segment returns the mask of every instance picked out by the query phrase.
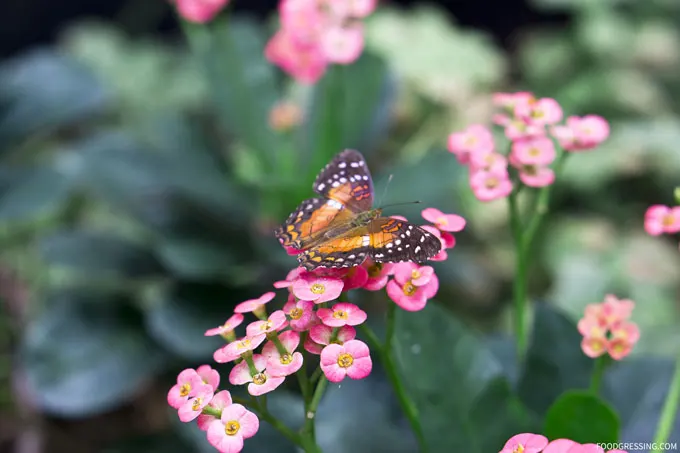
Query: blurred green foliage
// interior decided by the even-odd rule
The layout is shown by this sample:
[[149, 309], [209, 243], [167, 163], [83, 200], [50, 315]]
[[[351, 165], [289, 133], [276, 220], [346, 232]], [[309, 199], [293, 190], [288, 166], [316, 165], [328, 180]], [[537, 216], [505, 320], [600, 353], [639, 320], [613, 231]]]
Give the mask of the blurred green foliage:
[[[619, 416], [599, 431], [578, 432], [582, 441], [651, 440], [673, 367], [666, 358], [679, 351], [677, 296], [680, 267], [677, 243], [646, 236], [641, 227], [645, 208], [652, 203], [670, 203], [680, 169], [680, 78], [680, 4], [673, 1], [535, 0], [537, 7], [569, 11], [573, 19], [568, 27], [524, 30], [510, 56], [480, 32], [454, 25], [433, 6], [404, 12], [385, 6], [367, 21], [367, 51], [355, 65], [335, 68], [315, 87], [294, 86], [264, 60], [262, 49], [271, 31], [249, 18], [222, 18], [205, 27], [187, 26], [188, 46], [128, 37], [110, 24], [80, 23], [66, 32], [59, 47], [32, 51], [0, 66], [0, 259], [30, 291], [13, 302], [29, 307], [16, 355], [39, 411], [59, 418], [84, 418], [119, 408], [156, 386], [162, 395], [179, 369], [208, 362], [219, 341], [203, 336], [203, 331], [224, 321], [236, 303], [260, 294], [295, 265], [270, 233], [311, 190], [312, 179], [331, 156], [344, 147], [358, 148], [369, 158], [379, 196], [393, 174], [383, 203], [423, 200], [422, 206], [404, 206], [399, 213], [415, 219], [424, 205], [463, 215], [470, 221], [447, 262], [435, 264], [442, 284], [437, 300], [420, 313], [399, 313], [395, 355], [418, 407], [434, 451], [494, 452], [513, 434], [522, 431], [573, 433], [563, 421], [564, 413], [578, 413], [585, 423], [614, 408]], [[597, 151], [572, 156], [557, 188], [552, 221], [543, 231], [532, 273], [532, 293], [537, 299], [532, 340], [526, 364], [518, 370], [509, 337], [502, 333], [513, 266], [504, 204], [476, 202], [467, 188], [465, 170], [443, 149], [448, 132], [491, 118], [490, 93], [524, 88], [557, 99], [570, 114], [599, 113], [612, 122], [612, 137]], [[369, 379], [332, 388], [319, 409], [317, 433], [324, 452], [411, 452], [416, 447], [379, 368]], [[587, 388], [593, 362], [582, 355], [575, 324], [586, 304], [599, 301], [609, 292], [637, 301], [634, 318], [643, 332], [634, 357], [612, 367], [605, 376], [602, 400], [587, 401], [593, 411], [569, 408], [581, 395], [564, 391]], [[177, 424], [170, 409], [164, 429], [106, 451], [214, 451], [194, 426]], [[282, 389], [269, 398], [270, 409], [292, 427], [301, 424], [301, 401], [292, 389]], [[269, 123], [270, 110], [281, 101], [293, 101], [303, 110], [303, 122], [291, 131], [274, 130]], [[293, 448], [265, 425], [245, 451], [292, 452]], [[378, 318], [381, 304], [367, 297]], [[680, 426], [671, 438], [680, 440]]]

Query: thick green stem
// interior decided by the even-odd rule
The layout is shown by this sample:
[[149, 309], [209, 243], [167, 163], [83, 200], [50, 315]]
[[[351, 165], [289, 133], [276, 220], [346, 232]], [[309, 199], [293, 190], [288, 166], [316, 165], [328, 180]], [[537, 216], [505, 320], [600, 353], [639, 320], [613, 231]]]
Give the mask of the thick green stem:
[[392, 355], [391, 343], [394, 330], [394, 318], [396, 307], [390, 303], [387, 314], [387, 331], [385, 347], [381, 345], [380, 341], [373, 331], [364, 323], [360, 327], [366, 339], [370, 344], [371, 348], [377, 353], [394, 391], [400, 405], [407, 419], [416, 438], [421, 453], [427, 453], [428, 449], [420, 421], [418, 411], [415, 405], [409, 397], [406, 389], [397, 371]]
[[321, 450], [316, 443], [315, 436], [315, 419], [318, 406], [325, 391], [328, 381], [325, 376], [321, 376], [316, 386], [313, 396], [306, 409], [305, 418], [305, 422], [300, 435], [302, 442], [302, 446], [306, 453], [321, 453]]
[[656, 452], [664, 451], [660, 449], [668, 440], [673, 428], [680, 401], [680, 355], [676, 363], [675, 369], [668, 392], [661, 414], [654, 439], [656, 447], [653, 451]]
[[590, 390], [594, 395], [598, 395], [603, 375], [604, 372], [608, 364], [608, 360], [609, 356], [605, 354], [605, 355], [599, 357], [595, 360], [594, 369], [591, 378]]

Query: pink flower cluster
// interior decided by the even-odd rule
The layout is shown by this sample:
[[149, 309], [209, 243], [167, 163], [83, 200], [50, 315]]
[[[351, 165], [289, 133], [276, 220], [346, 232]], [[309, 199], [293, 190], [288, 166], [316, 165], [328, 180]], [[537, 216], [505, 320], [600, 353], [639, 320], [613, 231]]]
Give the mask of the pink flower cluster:
[[664, 234], [675, 234], [680, 232], [680, 206], [670, 207], [662, 205], [653, 205], [648, 208], [645, 214], [644, 227], [647, 233], [654, 236], [658, 236]]
[[636, 324], [628, 321], [634, 307], [634, 302], [627, 299], [620, 299], [608, 293], [602, 303], [590, 304], [586, 307], [584, 317], [578, 323], [578, 330], [584, 336], [581, 345], [582, 349], [587, 356], [595, 358], [607, 353], [615, 360], [620, 360], [628, 355], [640, 336], [639, 330]]
[[581, 444], [569, 439], [558, 439], [550, 441], [543, 435], [528, 433], [522, 433], [514, 436], [507, 441], [500, 453], [597, 453], [628, 453], [623, 450], [610, 450], [606, 452], [603, 448], [596, 444]]
[[[361, 288], [371, 291], [386, 289], [387, 295], [402, 309], [410, 311], [421, 310], [438, 291], [439, 282], [433, 268], [412, 263], [376, 263], [367, 260], [361, 265], [346, 269], [319, 269], [311, 272], [299, 267], [289, 272], [285, 280], [274, 282], [273, 287], [287, 290], [287, 301], [280, 310], [267, 313], [266, 306], [276, 295], [272, 290], [257, 298], [242, 302], [234, 308], [234, 314], [222, 325], [205, 331], [206, 336], [222, 336], [228, 343], [214, 352], [213, 358], [218, 363], [235, 363], [228, 377], [231, 385], [247, 385], [247, 391], [254, 396], [264, 395], [280, 386], [287, 377], [299, 371], [305, 359], [301, 350], [320, 357], [320, 369], [330, 382], [338, 383], [346, 378], [362, 380], [372, 372], [372, 361], [368, 346], [356, 338], [356, 327], [366, 321], [367, 315], [359, 306], [345, 301], [336, 301], [347, 291]], [[185, 370], [179, 375], [177, 383], [168, 393], [168, 403], [178, 410], [180, 421], [187, 422], [197, 419], [200, 428], [207, 432], [209, 442], [223, 453], [241, 452], [243, 440], [255, 434], [259, 423], [255, 414], [232, 402], [228, 391], [216, 393], [220, 375], [206, 364], [195, 370]], [[447, 250], [455, 246], [455, 237], [450, 233], [461, 231], [467, 222], [456, 214], [446, 214], [435, 208], [422, 210], [422, 217], [434, 224], [422, 226], [441, 240], [442, 250], [433, 260], [447, 259]], [[234, 330], [242, 324], [249, 313], [257, 318], [245, 327], [245, 336], [238, 338]]]
[[210, 21], [224, 8], [228, 5], [230, 0], [172, 0], [175, 4], [179, 15], [188, 21], [198, 23], [205, 23]]
[[268, 60], [280, 67], [291, 76], [302, 83], [313, 84], [323, 76], [329, 64], [349, 64], [359, 58], [364, 47], [364, 33], [361, 20], [371, 14], [376, 6], [377, 0], [280, 0], [279, 9], [281, 29], [269, 40], [265, 50], [265, 55]]
[[504, 128], [505, 135], [511, 142], [510, 151], [507, 156], [497, 150], [492, 132], [487, 126], [475, 124], [460, 132], [452, 133], [448, 138], [448, 148], [457, 158], [460, 163], [468, 166], [470, 185], [476, 197], [481, 201], [490, 201], [508, 196], [513, 190], [510, 167], [514, 168], [522, 184], [531, 187], [544, 187], [552, 184], [556, 178], [554, 172], [550, 167], [557, 155], [553, 138], [567, 151], [578, 151], [595, 148], [609, 136], [609, 124], [601, 117], [594, 115], [579, 117], [574, 116], [567, 118], [565, 125], [556, 125], [563, 119], [563, 111], [555, 99], [547, 98], [537, 99], [532, 93], [519, 92], [517, 93], [495, 93], [493, 102], [504, 111], [494, 116], [494, 122]]
[[200, 429], [207, 432], [207, 438], [210, 444], [223, 453], [240, 452], [243, 448], [244, 440], [255, 435], [259, 428], [259, 419], [255, 414], [249, 411], [242, 405], [233, 403], [230, 392], [224, 390], [218, 391], [220, 376], [218, 372], [206, 364], [196, 369], [184, 369], [177, 378], [177, 384], [170, 389], [167, 399], [169, 404], [178, 411], [179, 417], [182, 422], [189, 422], [196, 419]]

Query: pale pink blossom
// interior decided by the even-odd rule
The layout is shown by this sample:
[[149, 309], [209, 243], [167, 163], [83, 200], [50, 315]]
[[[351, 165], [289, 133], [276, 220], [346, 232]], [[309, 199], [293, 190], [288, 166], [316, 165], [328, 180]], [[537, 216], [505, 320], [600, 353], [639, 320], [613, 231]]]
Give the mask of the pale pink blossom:
[[223, 409], [219, 420], [214, 420], [210, 425], [207, 431], [207, 438], [209, 443], [221, 453], [238, 453], [242, 451], [245, 439], [252, 437], [256, 434], [259, 429], [259, 420], [255, 414], [249, 411], [243, 406], [239, 404], [231, 404]]
[[343, 289], [343, 282], [340, 278], [324, 277], [304, 276], [295, 281], [293, 285], [293, 292], [298, 299], [312, 301], [317, 304], [333, 300], [339, 297]]
[[256, 314], [262, 310], [263, 310], [264, 305], [271, 301], [275, 296], [275, 292], [267, 292], [258, 298], [245, 301], [238, 304], [234, 309], [234, 313], [247, 313], [252, 312]]
[[242, 385], [248, 383], [248, 392], [254, 396], [259, 396], [274, 390], [284, 382], [285, 377], [275, 377], [266, 369], [268, 360], [264, 355], [258, 354], [252, 355], [252, 361], [257, 373], [252, 375], [247, 361], [245, 360], [234, 366], [231, 371], [229, 377], [229, 382], [233, 385]]
[[387, 294], [399, 307], [407, 311], [418, 311], [424, 308], [428, 300], [435, 296], [439, 287], [439, 282], [436, 274], [432, 274], [427, 284], [420, 286], [416, 286], [411, 279], [398, 278], [395, 273], [395, 278], [387, 283]]
[[467, 164], [470, 160], [470, 155], [478, 152], [493, 151], [494, 147], [494, 141], [490, 130], [486, 126], [479, 124], [474, 124], [469, 126], [463, 131], [450, 134], [448, 138], [448, 150], [455, 155], [460, 163]]
[[583, 117], [573, 116], [568, 117], [565, 126], [554, 126], [551, 131], [553, 135], [564, 149], [568, 151], [581, 151], [591, 149], [596, 147], [608, 138], [610, 131], [608, 122], [603, 118], [597, 115], [587, 115]]
[[303, 355], [299, 352], [295, 352], [300, 342], [300, 333], [290, 330], [278, 335], [278, 339], [286, 352], [282, 354], [277, 348], [275, 343], [271, 341], [265, 344], [262, 350], [262, 355], [267, 358], [266, 370], [273, 376], [278, 377], [284, 377], [292, 374], [298, 371], [301, 367], [303, 363]]
[[287, 319], [285, 314], [282, 310], [278, 310], [273, 312], [266, 321], [262, 320], [256, 321], [249, 324], [246, 329], [246, 333], [248, 337], [253, 337], [264, 334], [281, 330], [287, 325]]
[[247, 336], [232, 342], [221, 348], [216, 351], [213, 356], [214, 360], [218, 363], [226, 363], [237, 359], [243, 354], [256, 349], [265, 340], [266, 336], [264, 333], [256, 336], [249, 337]]
[[214, 369], [209, 365], [206, 364], [201, 366], [196, 369], [197, 374], [200, 376], [204, 384], [208, 384], [212, 387], [213, 391], [217, 390], [220, 380], [220, 376], [218, 371]]
[[367, 320], [367, 314], [357, 306], [353, 304], [344, 302], [340, 302], [335, 304], [332, 308], [320, 308], [317, 310], [317, 314], [322, 323], [331, 327], [341, 327], [345, 325], [355, 326], [361, 324]]
[[515, 141], [512, 145], [512, 161], [523, 165], [542, 166], [546, 166], [552, 163], [555, 159], [556, 153], [553, 141], [549, 138], [545, 136], [536, 136]]
[[190, 22], [199, 23], [205, 23], [210, 21], [225, 7], [229, 4], [229, 0], [175, 0], [176, 7], [178, 12], [181, 17]]
[[177, 382], [169, 391], [167, 397], [167, 401], [170, 406], [178, 410], [188, 399], [196, 394], [198, 388], [204, 384], [203, 380], [196, 370], [192, 369], [185, 369], [177, 376]]
[[547, 447], [546, 446], [542, 453], [566, 453], [574, 446], [581, 446], [576, 442], [569, 439], [562, 438], [560, 439], [556, 439], [550, 442]]
[[321, 353], [320, 367], [329, 381], [335, 383], [341, 382], [346, 376], [352, 379], [362, 379], [368, 376], [372, 369], [372, 362], [368, 346], [364, 343], [358, 340], [350, 340], [341, 345], [333, 343], [325, 347]]
[[289, 324], [292, 329], [299, 332], [306, 331], [313, 325], [316, 320], [316, 314], [314, 311], [315, 304], [311, 301], [296, 300], [295, 296], [291, 294], [291, 299], [284, 305], [283, 310], [290, 318]]
[[[221, 411], [232, 404], [232, 399], [229, 391], [223, 390], [214, 395], [208, 406]], [[204, 431], [207, 431], [211, 423], [216, 420], [220, 419], [212, 415], [202, 413], [202, 414], [197, 417], [197, 424], [199, 428]]]
[[424, 286], [428, 284], [434, 275], [434, 269], [430, 266], [421, 266], [416, 263], [410, 262], [404, 262], [396, 264], [394, 272], [395, 281], [404, 283], [410, 281], [416, 286]]
[[217, 335], [226, 336], [233, 333], [233, 330], [237, 327], [242, 323], [244, 319], [243, 315], [239, 313], [235, 313], [222, 325], [218, 327], [207, 330], [204, 335], [207, 336], [213, 336]]
[[365, 266], [368, 278], [363, 288], [370, 291], [375, 291], [380, 290], [385, 287], [389, 279], [389, 277], [393, 268], [393, 263], [376, 263], [369, 259], [364, 262], [362, 266]]
[[214, 393], [212, 386], [208, 384], [202, 384], [195, 388], [195, 392], [192, 392], [192, 396], [178, 408], [178, 413], [180, 421], [187, 422], [194, 420], [200, 415], [204, 407], [208, 405], [212, 398]]
[[471, 154], [469, 163], [470, 167], [470, 171], [474, 172], [481, 171], [493, 172], [500, 171], [506, 171], [508, 164], [507, 158], [503, 155], [492, 150], [482, 150]]
[[328, 63], [322, 50], [317, 42], [307, 43], [301, 42], [284, 29], [280, 29], [270, 40], [265, 47], [265, 55], [268, 60], [277, 65], [300, 83], [305, 84], [314, 84], [322, 77], [326, 70]]
[[470, 185], [476, 198], [482, 201], [490, 201], [506, 197], [511, 193], [513, 188], [507, 171], [488, 172], [480, 171], [470, 175]]
[[435, 208], [426, 208], [421, 213], [422, 217], [426, 220], [432, 223], [439, 229], [443, 231], [456, 232], [462, 231], [467, 223], [464, 218], [455, 214], [446, 214]]
[[562, 120], [563, 114], [562, 109], [558, 102], [551, 98], [547, 98], [535, 99], [531, 98], [523, 102], [517, 102], [514, 107], [514, 113], [516, 117], [521, 119], [530, 124], [543, 125], [552, 125]]
[[356, 330], [353, 326], [346, 325], [338, 328], [334, 339], [333, 336], [334, 328], [323, 324], [319, 324], [311, 328], [309, 337], [316, 345], [325, 346], [332, 343], [339, 344], [343, 344], [348, 341], [355, 339], [356, 335]]
[[526, 453], [540, 453], [548, 444], [548, 439], [544, 436], [538, 434], [528, 433], [521, 433], [523, 434], [518, 434], [510, 438], [505, 444], [500, 453], [515, 453], [519, 452]]
[[362, 27], [358, 25], [352, 26], [338, 26], [332, 27], [322, 33], [320, 41], [321, 50], [325, 56], [326, 60], [331, 63], [348, 64], [353, 62], [358, 59], [362, 52], [364, 47], [364, 33]]
[[652, 205], [647, 210], [645, 214], [644, 228], [648, 234], [655, 236], [663, 234], [674, 234], [680, 232], [680, 205], [672, 208], [662, 205]]

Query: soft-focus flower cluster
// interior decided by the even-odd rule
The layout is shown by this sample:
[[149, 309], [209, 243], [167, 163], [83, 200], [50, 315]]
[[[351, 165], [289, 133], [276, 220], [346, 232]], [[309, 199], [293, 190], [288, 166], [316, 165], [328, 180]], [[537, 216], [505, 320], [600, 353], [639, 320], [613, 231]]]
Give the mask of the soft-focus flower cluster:
[[504, 111], [495, 115], [493, 121], [504, 128], [505, 135], [511, 142], [509, 153], [505, 154], [497, 149], [491, 129], [484, 125], [475, 124], [460, 132], [452, 133], [448, 138], [448, 148], [457, 158], [461, 164], [468, 166], [470, 185], [476, 197], [481, 201], [490, 201], [508, 196], [513, 190], [511, 170], [515, 171], [520, 182], [529, 187], [543, 187], [553, 184], [556, 175], [551, 167], [557, 156], [554, 140], [566, 151], [573, 152], [595, 148], [609, 136], [609, 124], [596, 114], [582, 117], [570, 116], [563, 125], [557, 125], [563, 118], [563, 112], [556, 100], [549, 98], [537, 98], [530, 92], [513, 93], [495, 93], [493, 102]]
[[653, 205], [648, 208], [645, 214], [644, 227], [647, 233], [654, 236], [658, 236], [664, 234], [675, 234], [680, 232], [680, 206], [670, 207], [662, 205]]
[[578, 323], [578, 330], [583, 336], [581, 347], [585, 354], [591, 358], [595, 358], [607, 353], [615, 360], [620, 360], [628, 355], [640, 337], [639, 329], [635, 323], [628, 321], [634, 307], [634, 302], [627, 299], [618, 299], [615, 295], [607, 294], [603, 303], [590, 304], [586, 307], [584, 316]]
[[265, 55], [268, 60], [280, 67], [292, 77], [303, 83], [313, 84], [323, 76], [329, 64], [349, 64], [359, 58], [364, 47], [364, 32], [361, 20], [371, 14], [376, 6], [377, 0], [281, 0], [279, 7], [280, 23], [281, 27], [268, 43], [265, 50]]
[[210, 21], [224, 8], [229, 4], [230, 0], [170, 0], [174, 2], [179, 15], [187, 21], [198, 23], [205, 23]]
[[596, 444], [581, 444], [569, 439], [558, 439], [550, 441], [543, 435], [528, 433], [522, 433], [514, 436], [507, 441], [500, 453], [599, 453], [628, 453], [623, 450], [618, 449], [605, 451], [602, 447]]
[[[408, 311], [422, 310], [438, 291], [439, 281], [432, 267], [409, 262], [397, 263], [378, 263], [367, 261], [360, 265], [345, 269], [320, 269], [308, 271], [301, 267], [291, 270], [284, 280], [274, 282], [274, 288], [286, 291], [287, 300], [281, 309], [268, 312], [267, 305], [277, 296], [272, 290], [257, 298], [242, 302], [234, 308], [234, 313], [224, 324], [206, 331], [205, 336], [221, 336], [228, 343], [214, 352], [213, 358], [218, 363], [234, 363], [228, 378], [230, 384], [236, 386], [245, 385], [250, 396], [259, 396], [275, 390], [290, 376], [301, 370], [304, 360], [303, 352], [320, 356], [320, 369], [330, 382], [337, 383], [347, 378], [361, 380], [372, 372], [372, 360], [368, 346], [356, 338], [356, 327], [366, 321], [367, 315], [360, 307], [347, 301], [345, 295], [349, 290], [362, 289], [370, 291], [386, 290], [387, 295], [401, 308]], [[187, 422], [197, 419], [199, 427], [207, 432], [209, 442], [222, 452], [240, 452], [245, 439], [254, 435], [258, 428], [258, 417], [238, 404], [233, 404], [229, 392], [216, 390], [221, 378], [216, 371], [205, 365], [195, 370], [184, 370], [178, 377], [177, 383], [168, 393], [168, 403], [178, 410], [180, 421]], [[435, 208], [422, 210], [422, 217], [433, 224], [422, 227], [438, 237], [442, 244], [442, 251], [431, 260], [439, 261], [447, 259], [447, 250], [455, 246], [456, 241], [452, 233], [461, 231], [467, 222], [456, 214], [446, 214]], [[249, 315], [255, 318], [245, 326], [245, 336], [237, 336], [235, 331]], [[298, 254], [300, 250], [288, 249], [289, 254]]]

